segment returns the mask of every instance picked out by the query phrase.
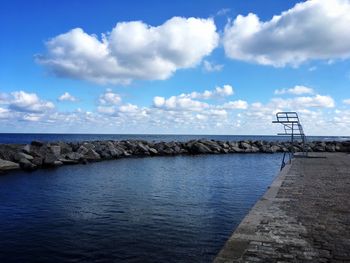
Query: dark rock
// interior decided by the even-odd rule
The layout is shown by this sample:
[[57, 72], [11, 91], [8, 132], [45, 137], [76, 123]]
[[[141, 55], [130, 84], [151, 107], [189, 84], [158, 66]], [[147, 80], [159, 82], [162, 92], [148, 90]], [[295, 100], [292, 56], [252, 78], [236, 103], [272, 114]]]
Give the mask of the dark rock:
[[89, 160], [87, 161], [96, 160], [100, 160], [101, 158], [100, 156], [96, 151], [91, 148], [84, 154], [83, 155], [84, 159]]
[[271, 152], [273, 153], [278, 152], [282, 150], [281, 147], [277, 146], [278, 145], [274, 145], [270, 147]]
[[22, 145], [8, 144], [0, 144], [0, 159], [6, 160], [14, 162], [16, 162], [16, 156], [21, 150], [23, 146]]
[[43, 163], [44, 166], [56, 166], [56, 163], [54, 163], [58, 160], [56, 156], [52, 153], [48, 153], [44, 158]]
[[57, 160], [54, 162], [54, 166], [59, 166], [63, 165], [63, 162], [59, 160]]
[[158, 153], [158, 151], [154, 148], [150, 148], [149, 151], [151, 155], [157, 155]]
[[66, 156], [66, 158], [70, 160], [77, 161], [77, 162], [81, 160], [83, 157], [83, 155], [79, 153], [75, 152], [70, 152], [72, 153], [68, 153]]
[[212, 153], [212, 152], [207, 146], [202, 143], [198, 142], [196, 142], [192, 145], [191, 149], [191, 153], [194, 154], [199, 154]]
[[59, 161], [63, 163], [61, 164], [77, 164], [78, 162], [78, 160], [73, 160], [64, 158], [60, 158]]
[[53, 145], [49, 147], [51, 151], [56, 157], [57, 159], [61, 154], [61, 146], [57, 145]]
[[24, 158], [25, 159], [30, 160], [30, 161], [34, 159], [34, 157], [28, 154], [21, 152], [20, 152], [16, 154], [14, 158], [15, 158], [16, 161], [19, 161]]
[[236, 153], [240, 153], [245, 151], [237, 146], [231, 146], [230, 151], [231, 152]]
[[34, 158], [31, 162], [35, 165], [39, 167], [43, 165], [43, 158], [41, 157], [34, 157]]
[[254, 153], [258, 153], [260, 150], [258, 147], [254, 146], [251, 147], [251, 152]]
[[330, 145], [326, 145], [326, 149], [324, 149], [328, 152], [335, 152], [336, 150], [336, 146], [333, 144], [328, 144]]
[[20, 168], [19, 164], [17, 163], [12, 162], [7, 160], [0, 159], [0, 171], [4, 171], [16, 169]]
[[325, 150], [325, 146], [321, 145], [315, 145], [317, 146], [313, 147], [313, 151], [318, 152], [324, 152]]
[[40, 141], [33, 141], [32, 140], [31, 145], [40, 147], [44, 145], [44, 143]]
[[24, 153], [29, 154], [30, 154], [31, 148], [31, 146], [32, 145], [28, 144], [24, 146], [22, 150]]
[[240, 148], [245, 150], [250, 149], [251, 149], [252, 146], [251, 145], [248, 141], [243, 141], [241, 142], [240, 143]]
[[84, 155], [90, 150], [86, 148], [86, 147], [82, 145], [78, 148], [77, 153], [78, 153], [82, 155]]
[[149, 154], [149, 150], [148, 146], [143, 144], [144, 143], [139, 142], [137, 145], [137, 147], [134, 151], [135, 154], [140, 155], [149, 155], [150, 153]]
[[19, 163], [20, 167], [24, 170], [31, 171], [37, 169], [37, 165], [34, 164], [27, 159], [25, 158], [21, 158], [23, 159], [20, 159]]
[[67, 143], [63, 142], [58, 142], [59, 147], [60, 145], [61, 150], [60, 154], [63, 155], [67, 154], [73, 151], [72, 147]]
[[222, 149], [220, 145], [214, 141], [203, 141], [199, 142], [201, 143], [209, 148], [211, 152], [220, 153]]

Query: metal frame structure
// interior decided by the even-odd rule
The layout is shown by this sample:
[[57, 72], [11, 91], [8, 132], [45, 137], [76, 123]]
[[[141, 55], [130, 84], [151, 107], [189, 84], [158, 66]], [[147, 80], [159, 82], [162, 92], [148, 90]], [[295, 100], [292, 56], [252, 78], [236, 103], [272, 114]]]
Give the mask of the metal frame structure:
[[[293, 146], [296, 141], [301, 140], [302, 146], [302, 150], [305, 156], [306, 154], [307, 156], [306, 141], [306, 137], [304, 133], [303, 128], [300, 122], [298, 114], [295, 112], [280, 112], [276, 113], [276, 120], [271, 123], [277, 123], [282, 124], [284, 129], [284, 133], [279, 133], [276, 135], [291, 136], [291, 145]], [[290, 163], [291, 160], [294, 156], [294, 149], [292, 146], [289, 152], [284, 152], [284, 153], [281, 166], [281, 171], [286, 164], [286, 157], [288, 154], [289, 158], [288, 162]]]

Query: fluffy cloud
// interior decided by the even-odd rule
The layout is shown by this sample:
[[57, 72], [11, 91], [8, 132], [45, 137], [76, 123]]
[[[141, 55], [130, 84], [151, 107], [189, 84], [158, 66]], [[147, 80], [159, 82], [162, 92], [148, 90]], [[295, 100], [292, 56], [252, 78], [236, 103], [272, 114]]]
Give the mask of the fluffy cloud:
[[220, 97], [225, 97], [233, 95], [234, 93], [232, 86], [228, 85], [224, 85], [221, 87], [216, 87], [213, 91], [206, 90], [202, 93], [198, 92], [194, 92], [186, 94], [184, 93], [178, 96], [171, 96], [170, 98], [166, 99], [163, 97], [158, 96], [154, 97], [153, 101], [153, 105], [158, 108], [161, 108], [169, 110], [189, 110], [198, 111], [205, 108], [209, 107], [209, 104], [197, 100], [205, 100]]
[[80, 28], [76, 28], [53, 38], [46, 43], [47, 51], [46, 55], [37, 55], [37, 61], [58, 76], [86, 80], [101, 83], [128, 83], [135, 79], [143, 79], [160, 80], [169, 78], [176, 70], [193, 67], [199, 64], [203, 58], [211, 53], [218, 43], [218, 36], [213, 19], [208, 19], [173, 17], [160, 26], [154, 27], [146, 24], [141, 21], [123, 22], [117, 23], [110, 33], [102, 35], [101, 41], [96, 35], [89, 35]]
[[153, 102], [155, 107], [164, 109], [169, 110], [184, 110], [195, 111], [199, 111], [209, 106], [208, 104], [203, 102], [197, 101], [187, 97], [177, 96], [171, 96], [170, 98], [166, 99], [162, 97], [156, 97], [155, 96]]
[[339, 58], [344, 59], [350, 57], [350, 0], [313, 0], [299, 3], [292, 8], [275, 16], [270, 20], [265, 22], [260, 20], [256, 14], [250, 13], [246, 16], [238, 15], [235, 20], [227, 24], [224, 31], [223, 42], [226, 55], [231, 58], [241, 60], [279, 67], [288, 65], [297, 66], [301, 63], [307, 60], [320, 59], [335, 59]]
[[215, 89], [211, 90], [206, 90], [203, 92], [193, 92], [186, 94], [184, 93], [180, 95], [178, 96], [184, 98], [199, 99], [204, 99], [204, 100], [216, 98], [225, 97], [233, 95], [234, 93], [233, 87], [230, 85], [226, 84], [221, 87], [215, 87]]
[[203, 102], [198, 100], [206, 100], [216, 98], [222, 98], [233, 95], [234, 91], [231, 85], [224, 85], [221, 87], [216, 87], [212, 90], [206, 90], [203, 92], [198, 92], [184, 93], [177, 96], [172, 96], [167, 99], [163, 97], [157, 96], [153, 98], [153, 103], [154, 107], [163, 109], [168, 110], [177, 110], [200, 111], [206, 109], [211, 111], [216, 116], [217, 110], [223, 112], [227, 109], [246, 109], [248, 105], [247, 102], [241, 100], [228, 102], [223, 105], [214, 105]]
[[38, 113], [48, 111], [53, 109], [55, 105], [51, 102], [42, 100], [34, 93], [27, 93], [23, 91], [16, 91], [11, 93], [10, 99], [8, 105], [9, 109], [16, 111], [23, 112], [29, 112]]
[[203, 69], [207, 72], [217, 72], [222, 70], [224, 66], [225, 65], [219, 64], [215, 64], [206, 60], [204, 60], [203, 63]]
[[65, 101], [76, 102], [77, 100], [78, 99], [70, 94], [71, 93], [66, 92], [65, 93], [61, 95], [58, 99], [60, 101]]
[[240, 100], [236, 100], [238, 101], [231, 101], [224, 104], [223, 105], [222, 107], [225, 109], [247, 109], [248, 107], [248, 103], [246, 101]]
[[125, 113], [134, 113], [138, 111], [139, 109], [137, 105], [132, 104], [128, 103], [128, 104], [123, 105], [119, 107], [119, 111]]
[[287, 94], [299, 95], [306, 94], [313, 94], [314, 92], [315, 91], [311, 88], [304, 86], [300, 85], [296, 85], [295, 87], [287, 89], [278, 89], [274, 91], [274, 94], [278, 95]]
[[113, 91], [109, 89], [107, 89], [105, 93], [101, 95], [100, 95], [99, 99], [99, 103], [103, 105], [114, 105], [119, 104], [122, 100], [119, 94], [111, 92]]
[[316, 94], [318, 95], [313, 96], [295, 97], [297, 98], [287, 99], [275, 98], [270, 101], [274, 104], [276, 108], [289, 109], [302, 109], [311, 107], [322, 108], [331, 108], [335, 107], [335, 103], [333, 98], [329, 96]]
[[98, 106], [97, 109], [98, 112], [104, 114], [114, 114], [116, 111], [115, 107], [111, 106]]

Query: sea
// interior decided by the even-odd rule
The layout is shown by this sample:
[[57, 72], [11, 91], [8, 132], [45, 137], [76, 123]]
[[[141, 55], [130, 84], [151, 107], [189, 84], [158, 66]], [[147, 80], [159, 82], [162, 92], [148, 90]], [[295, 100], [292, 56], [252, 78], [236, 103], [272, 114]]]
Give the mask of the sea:
[[[234, 230], [256, 202], [265, 192], [280, 170], [281, 154], [259, 154], [236, 154], [136, 158], [129, 158], [99, 162], [86, 165], [65, 166], [55, 169], [43, 169], [32, 172], [15, 171], [0, 175], [0, 262], [211, 262], [223, 246]], [[157, 141], [187, 140], [200, 138], [220, 140], [282, 140], [275, 136], [157, 135], [114, 135], [60, 134], [0, 134], [0, 143], [27, 143], [33, 140], [48, 141], [115, 140], [139, 139]], [[315, 140], [344, 140], [344, 137], [315, 137]]]
[[[29, 143], [34, 140], [48, 142], [63, 141], [68, 142], [83, 141], [106, 140], [136, 140], [159, 141], [185, 141], [197, 139], [203, 139], [229, 141], [250, 140], [280, 141], [285, 141], [290, 139], [290, 136], [263, 135], [189, 135], [163, 134], [159, 135], [155, 134], [57, 134], [49, 133], [51, 134], [31, 133], [0, 133], [0, 143]], [[307, 136], [308, 141], [339, 141], [350, 140], [350, 136]]]

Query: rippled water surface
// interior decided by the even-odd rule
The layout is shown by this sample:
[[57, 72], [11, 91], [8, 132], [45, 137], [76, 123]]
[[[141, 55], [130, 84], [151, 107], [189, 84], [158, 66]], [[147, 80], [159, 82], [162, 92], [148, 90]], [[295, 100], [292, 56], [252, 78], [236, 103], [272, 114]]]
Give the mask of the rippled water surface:
[[213, 155], [121, 159], [85, 165], [66, 166], [53, 170], [40, 170], [32, 173], [18, 172], [0, 176], [0, 262], [197, 262], [210, 262], [220, 250], [229, 236], [251, 207], [266, 190], [278, 172], [281, 158], [279, 154], [234, 154], [230, 155]]

